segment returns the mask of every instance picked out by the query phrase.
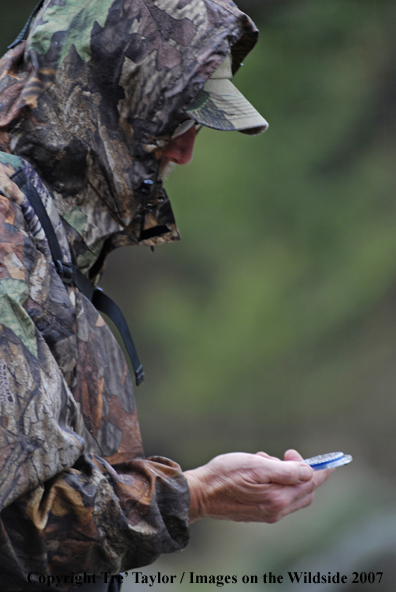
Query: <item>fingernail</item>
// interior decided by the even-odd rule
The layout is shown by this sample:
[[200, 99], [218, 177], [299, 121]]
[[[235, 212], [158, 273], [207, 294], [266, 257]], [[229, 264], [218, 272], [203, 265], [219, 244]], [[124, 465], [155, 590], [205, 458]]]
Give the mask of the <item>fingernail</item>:
[[299, 476], [300, 480], [305, 481], [309, 480], [311, 478], [312, 474], [312, 470], [308, 465], [302, 464], [300, 466]]

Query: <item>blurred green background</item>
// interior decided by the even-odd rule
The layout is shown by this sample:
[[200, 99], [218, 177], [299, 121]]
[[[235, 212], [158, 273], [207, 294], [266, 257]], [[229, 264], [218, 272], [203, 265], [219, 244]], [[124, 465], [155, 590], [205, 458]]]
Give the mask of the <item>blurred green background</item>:
[[[177, 574], [179, 581], [183, 571], [209, 575], [236, 574], [239, 583], [224, 586], [236, 590], [272, 588], [261, 577], [270, 571], [286, 576], [281, 590], [369, 590], [394, 591], [396, 579], [395, 429], [396, 359], [396, 202], [395, 198], [396, 4], [391, 0], [240, 0], [239, 5], [253, 17], [262, 32], [259, 43], [234, 81], [270, 123], [269, 131], [257, 138], [203, 129], [198, 136], [193, 164], [177, 169], [167, 182], [183, 242], [154, 249], [130, 248], [111, 255], [102, 284], [127, 313], [146, 373], [145, 383], [136, 390], [146, 453], [163, 454], [179, 462], [185, 470], [227, 451], [265, 452], [278, 456], [292, 446], [305, 457], [340, 449], [353, 455], [354, 463], [338, 470], [317, 494], [314, 505], [272, 526], [205, 521], [193, 524], [191, 545], [183, 553], [164, 557], [143, 573]], [[286, 584], [287, 571], [344, 572], [352, 583], [352, 573], [385, 572], [381, 584]], [[0, 1], [1, 49], [11, 42], [34, 5], [34, 1]], [[190, 584], [186, 575], [183, 584], [155, 584], [151, 589], [160, 591], [213, 590], [217, 585]], [[242, 575], [258, 575], [258, 583], [242, 584]], [[127, 578], [124, 592], [147, 590], [147, 585], [128, 586]]]

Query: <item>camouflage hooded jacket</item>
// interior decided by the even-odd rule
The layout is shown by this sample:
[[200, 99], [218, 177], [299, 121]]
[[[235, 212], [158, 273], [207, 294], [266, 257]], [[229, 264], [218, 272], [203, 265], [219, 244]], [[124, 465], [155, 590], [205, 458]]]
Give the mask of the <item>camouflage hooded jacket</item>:
[[219, 64], [231, 52], [235, 72], [256, 41], [257, 31], [251, 21], [229, 0], [46, 0], [32, 25], [28, 39], [9, 51], [0, 62], [0, 297], [0, 461], [2, 476], [0, 487], [0, 561], [3, 591], [26, 590], [28, 573], [55, 574], [117, 572], [148, 564], [160, 554], [183, 548], [188, 540], [189, 489], [178, 465], [162, 457], [144, 458], [130, 377], [122, 354], [108, 327], [91, 303], [74, 287], [65, 287], [56, 271], [42, 227], [25, 195], [9, 183], [9, 177], [20, 168], [38, 191], [50, 217], [66, 260], [72, 261], [91, 279], [97, 278], [107, 254], [117, 246], [133, 244], [153, 245], [179, 239], [169, 201], [158, 175], [162, 153], [186, 109]]

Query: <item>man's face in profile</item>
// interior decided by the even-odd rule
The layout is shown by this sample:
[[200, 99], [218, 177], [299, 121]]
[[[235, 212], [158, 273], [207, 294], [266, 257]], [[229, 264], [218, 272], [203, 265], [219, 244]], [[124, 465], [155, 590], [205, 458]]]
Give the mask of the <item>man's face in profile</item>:
[[174, 164], [185, 165], [191, 161], [193, 156], [193, 151], [196, 134], [196, 128], [193, 124], [187, 131], [172, 138], [164, 152], [161, 160], [160, 173], [159, 172], [161, 178], [167, 178], [174, 168]]

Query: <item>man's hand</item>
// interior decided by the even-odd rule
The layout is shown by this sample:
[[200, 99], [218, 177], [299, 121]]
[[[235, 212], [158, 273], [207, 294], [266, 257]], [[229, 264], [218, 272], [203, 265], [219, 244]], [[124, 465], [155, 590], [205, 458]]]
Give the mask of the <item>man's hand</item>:
[[290, 450], [285, 453], [283, 462], [260, 451], [256, 454], [232, 453], [217, 456], [206, 465], [184, 473], [190, 489], [190, 522], [203, 517], [236, 521], [274, 523], [290, 513], [307, 506], [312, 503], [315, 489], [328, 478], [332, 470], [313, 471], [296, 451]]

